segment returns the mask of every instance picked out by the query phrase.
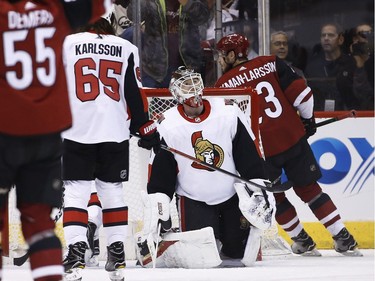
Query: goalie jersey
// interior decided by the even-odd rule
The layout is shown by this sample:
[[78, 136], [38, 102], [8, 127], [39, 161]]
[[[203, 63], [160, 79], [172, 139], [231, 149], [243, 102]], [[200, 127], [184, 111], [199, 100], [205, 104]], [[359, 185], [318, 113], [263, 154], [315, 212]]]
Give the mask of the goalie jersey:
[[[200, 116], [193, 118], [186, 117], [181, 104], [166, 111], [158, 121], [158, 130], [165, 144], [209, 164], [232, 173], [238, 174], [247, 179], [264, 177], [263, 162], [258, 153], [253, 141], [254, 137], [246, 120], [245, 116], [235, 104], [229, 103], [225, 100], [220, 98], [204, 99], [204, 111]], [[235, 178], [206, 167], [187, 158], [161, 149], [152, 162], [152, 168], [148, 186], [148, 193], [161, 192], [167, 194], [171, 199], [175, 191], [179, 195], [207, 203], [209, 205], [214, 205], [224, 202], [232, 197], [236, 192], [234, 188]]]

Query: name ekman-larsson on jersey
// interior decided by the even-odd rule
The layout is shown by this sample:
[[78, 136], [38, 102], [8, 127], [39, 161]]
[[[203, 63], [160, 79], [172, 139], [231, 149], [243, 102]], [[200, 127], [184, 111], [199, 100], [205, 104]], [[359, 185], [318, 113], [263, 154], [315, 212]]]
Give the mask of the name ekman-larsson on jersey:
[[272, 72], [276, 72], [276, 62], [268, 62], [262, 66], [252, 69], [248, 69], [244, 71], [241, 71], [246, 67], [240, 67], [239, 69], [239, 73], [235, 76], [231, 78], [227, 81], [223, 83], [220, 87], [233, 88], [240, 86], [255, 79], [257, 79], [263, 77]]
[[113, 56], [118, 57], [122, 57], [122, 46], [116, 46], [107, 44], [97, 43], [81, 43], [83, 44], [79, 44], [75, 45], [75, 53], [76, 55], [89, 54], [87, 53], [96, 54], [100, 54]]

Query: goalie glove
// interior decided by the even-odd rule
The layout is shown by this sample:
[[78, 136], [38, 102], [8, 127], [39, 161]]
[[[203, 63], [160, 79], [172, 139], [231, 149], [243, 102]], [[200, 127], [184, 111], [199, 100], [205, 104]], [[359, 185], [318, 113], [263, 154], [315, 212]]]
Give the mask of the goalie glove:
[[153, 147], [154, 152], [157, 153], [160, 149], [160, 136], [158, 132], [157, 131], [156, 124], [155, 122], [150, 120], [140, 127], [139, 130], [140, 139], [138, 142], [138, 146], [144, 148], [150, 151]]
[[316, 133], [317, 129], [316, 128], [315, 118], [313, 115], [311, 118], [307, 119], [301, 117], [301, 120], [304, 126], [306, 134], [307, 139], [308, 138]]
[[[272, 193], [262, 190], [254, 185], [242, 183], [235, 183], [234, 186], [235, 189], [239, 198], [239, 207], [242, 213], [247, 220], [253, 225], [258, 228], [262, 230], [266, 230], [270, 228], [275, 221], [276, 206], [274, 197]], [[265, 185], [268, 181], [261, 179], [252, 179], [251, 181], [261, 185]]]

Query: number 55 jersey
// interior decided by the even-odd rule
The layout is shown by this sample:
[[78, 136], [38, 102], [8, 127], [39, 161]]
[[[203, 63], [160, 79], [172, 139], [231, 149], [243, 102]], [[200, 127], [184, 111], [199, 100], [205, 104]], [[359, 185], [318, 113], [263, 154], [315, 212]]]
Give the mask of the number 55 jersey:
[[57, 1], [30, 1], [26, 0], [14, 1], [0, 0], [0, 133], [15, 136], [21, 136], [42, 135], [60, 132], [70, 127], [72, 122], [66, 86], [66, 82], [62, 58], [62, 47], [64, 39], [72, 30], [89, 22], [97, 19], [109, 9], [111, 0]]

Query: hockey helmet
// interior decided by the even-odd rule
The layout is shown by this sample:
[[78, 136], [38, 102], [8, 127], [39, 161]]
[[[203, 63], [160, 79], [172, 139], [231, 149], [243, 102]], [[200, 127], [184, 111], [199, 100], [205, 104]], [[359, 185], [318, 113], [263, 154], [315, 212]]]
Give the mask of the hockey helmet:
[[221, 54], [226, 56], [230, 51], [234, 51], [236, 56], [236, 57], [240, 58], [247, 57], [248, 53], [248, 49], [250, 45], [248, 39], [243, 35], [237, 33], [233, 33], [228, 35], [221, 38], [217, 44], [217, 49]]
[[200, 74], [191, 69], [189, 69], [181, 65], [176, 71], [172, 73], [172, 77], [169, 86], [169, 90], [175, 99], [181, 104], [186, 104], [192, 107], [200, 107], [203, 103], [202, 99], [204, 86], [203, 81]]

